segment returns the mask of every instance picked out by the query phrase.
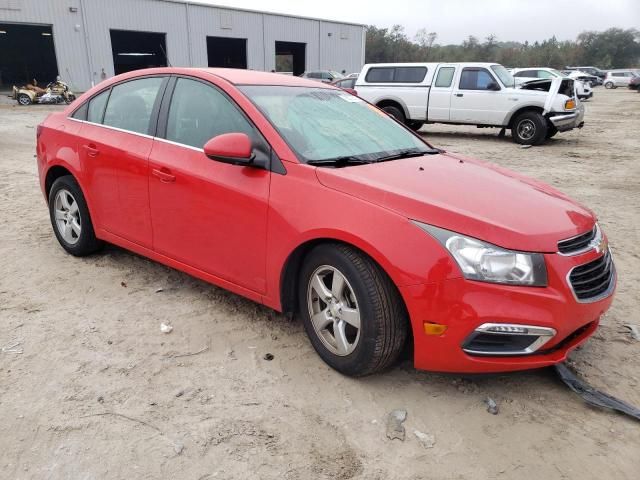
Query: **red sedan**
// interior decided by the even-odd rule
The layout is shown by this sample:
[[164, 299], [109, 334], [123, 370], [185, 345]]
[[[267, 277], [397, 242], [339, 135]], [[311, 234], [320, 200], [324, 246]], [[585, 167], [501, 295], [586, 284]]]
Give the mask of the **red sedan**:
[[405, 347], [412, 345], [416, 368], [440, 371], [491, 372], [543, 367], [559, 362], [593, 333], [612, 300], [617, 277], [606, 239], [592, 212], [549, 186], [489, 164], [438, 150], [373, 106], [334, 87], [299, 78], [245, 70], [164, 68], [126, 73], [97, 85], [62, 112], [52, 114], [38, 127], [37, 154], [41, 188], [48, 203], [53, 230], [63, 249], [78, 257], [96, 252], [104, 242], [115, 244], [205, 280], [283, 312], [298, 313], [314, 347], [326, 363], [346, 375], [365, 375], [391, 366]]

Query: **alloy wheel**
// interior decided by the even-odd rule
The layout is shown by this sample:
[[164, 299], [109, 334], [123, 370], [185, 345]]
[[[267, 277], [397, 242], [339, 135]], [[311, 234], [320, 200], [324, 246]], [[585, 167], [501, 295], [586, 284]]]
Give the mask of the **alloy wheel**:
[[81, 224], [81, 219], [77, 201], [69, 191], [65, 189], [61, 189], [56, 194], [54, 202], [54, 210], [56, 227], [59, 233], [66, 242], [71, 245], [75, 245], [79, 241], [82, 229]]
[[332, 353], [339, 356], [346, 356], [353, 352], [357, 346], [360, 336], [360, 312], [354, 291], [343, 273], [334, 267], [327, 265], [322, 265], [316, 269], [310, 277], [307, 289], [307, 302], [310, 318], [315, 332], [325, 347]]

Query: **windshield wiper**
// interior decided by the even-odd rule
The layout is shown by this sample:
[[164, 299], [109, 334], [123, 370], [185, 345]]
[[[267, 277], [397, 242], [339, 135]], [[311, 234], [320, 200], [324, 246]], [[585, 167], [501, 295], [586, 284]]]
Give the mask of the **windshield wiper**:
[[381, 162], [399, 159], [406, 158], [421, 156], [429, 154], [437, 154], [442, 152], [437, 149], [420, 150], [414, 149], [407, 149], [393, 154], [376, 158], [375, 162]]
[[350, 165], [355, 165], [368, 164], [373, 162], [362, 158], [357, 156], [341, 156], [338, 157], [323, 159], [308, 160], [306, 163], [310, 165], [319, 166], [331, 166], [340, 167]]

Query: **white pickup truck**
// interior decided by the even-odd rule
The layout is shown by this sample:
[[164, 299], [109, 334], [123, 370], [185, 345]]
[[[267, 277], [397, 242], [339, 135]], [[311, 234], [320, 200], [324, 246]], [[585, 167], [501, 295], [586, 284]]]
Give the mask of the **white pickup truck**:
[[510, 128], [514, 139], [517, 143], [535, 145], [540, 144], [558, 132], [583, 127], [584, 108], [575, 94], [574, 80], [567, 78], [543, 79], [516, 86], [513, 76], [502, 65], [486, 63], [389, 63], [365, 65], [355, 84], [357, 95], [373, 104], [416, 131], [426, 123], [446, 123], [487, 127]]

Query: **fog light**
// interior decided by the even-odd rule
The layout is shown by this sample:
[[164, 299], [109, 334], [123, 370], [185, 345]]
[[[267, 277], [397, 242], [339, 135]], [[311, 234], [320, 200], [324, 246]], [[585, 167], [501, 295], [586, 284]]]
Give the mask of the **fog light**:
[[500, 333], [519, 334], [524, 334], [524, 335], [528, 334], [528, 328], [524, 327], [515, 326], [507, 325], [496, 325], [485, 328], [485, 331], [488, 332]]
[[444, 333], [448, 327], [445, 325], [433, 323], [425, 322], [423, 325], [424, 330], [425, 334], [430, 335], [440, 335]]

